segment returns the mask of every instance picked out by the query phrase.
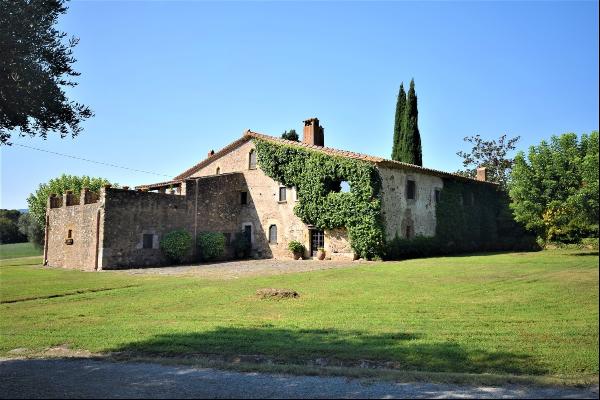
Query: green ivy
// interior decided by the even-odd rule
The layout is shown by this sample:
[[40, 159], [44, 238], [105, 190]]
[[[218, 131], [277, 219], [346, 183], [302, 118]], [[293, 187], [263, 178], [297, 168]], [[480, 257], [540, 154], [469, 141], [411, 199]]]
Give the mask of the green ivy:
[[[384, 230], [381, 215], [381, 202], [380, 197], [381, 179], [377, 170], [373, 164], [363, 161], [342, 157], [329, 155], [295, 146], [280, 144], [254, 138], [258, 164], [266, 175], [286, 186], [296, 186], [299, 199], [294, 209], [295, 214], [305, 223], [311, 224], [320, 229], [346, 228], [352, 248], [360, 257], [369, 258], [381, 256], [384, 246]], [[350, 186], [350, 192], [340, 192], [339, 183], [346, 180]]]

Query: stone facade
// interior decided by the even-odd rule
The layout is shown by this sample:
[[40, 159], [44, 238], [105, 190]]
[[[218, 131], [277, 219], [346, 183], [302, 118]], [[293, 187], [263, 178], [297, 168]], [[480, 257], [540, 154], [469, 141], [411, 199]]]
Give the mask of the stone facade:
[[[224, 258], [235, 256], [230, 240], [242, 232], [249, 233], [252, 244], [252, 258], [290, 258], [291, 254], [287, 248], [290, 241], [299, 241], [307, 248], [306, 257], [311, 257], [311, 235], [320, 238], [317, 242], [324, 247], [329, 259], [352, 259], [354, 255], [345, 227], [319, 233], [299, 219], [293, 211], [298, 200], [295, 188], [282, 186], [262, 172], [256, 161], [254, 138], [282, 142], [287, 145], [301, 146], [333, 155], [354, 158], [374, 163], [381, 177], [382, 216], [387, 240], [398, 237], [434, 236], [436, 229], [436, 191], [443, 189], [443, 178], [450, 174], [374, 157], [324, 147], [323, 129], [316, 118], [305, 121], [305, 136], [302, 142], [291, 142], [248, 131], [239, 139], [218, 152], [210, 151], [207, 158], [171, 181], [142, 186], [135, 190], [104, 188], [98, 196], [86, 190], [79, 196], [69, 194], [49, 199], [47, 215], [45, 261], [46, 265], [93, 270], [165, 265], [169, 262], [160, 251], [159, 244], [162, 237], [170, 231], [182, 229], [188, 231], [194, 239], [203, 232], [219, 232], [225, 235], [227, 242]], [[191, 262], [198, 259], [197, 251], [193, 248], [186, 261]], [[483, 170], [478, 176], [486, 176]]]
[[[382, 182], [382, 211], [385, 228], [386, 239], [393, 239], [396, 235], [402, 238], [413, 237], [418, 235], [429, 237], [434, 236], [436, 231], [436, 202], [435, 191], [443, 189], [443, 180], [439, 177], [406, 170], [394, 169], [387, 167], [378, 167]], [[408, 180], [414, 181], [414, 195], [412, 199], [408, 198]]]

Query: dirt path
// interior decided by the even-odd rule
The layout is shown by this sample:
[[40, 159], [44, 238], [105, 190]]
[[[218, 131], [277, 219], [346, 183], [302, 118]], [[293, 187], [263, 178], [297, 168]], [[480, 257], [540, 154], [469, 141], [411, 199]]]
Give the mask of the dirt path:
[[548, 388], [515, 386], [493, 387], [481, 387], [423, 383], [393, 383], [385, 382], [369, 383], [349, 378], [294, 376], [258, 373], [244, 373], [146, 363], [118, 363], [88, 359], [48, 359], [22, 360], [0, 360], [0, 398], [598, 398], [598, 386], [591, 388]]

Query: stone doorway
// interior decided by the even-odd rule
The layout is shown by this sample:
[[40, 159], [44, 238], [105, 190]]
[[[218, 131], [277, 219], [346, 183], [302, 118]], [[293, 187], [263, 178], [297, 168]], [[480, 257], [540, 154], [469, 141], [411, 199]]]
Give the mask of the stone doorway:
[[322, 230], [313, 229], [311, 230], [310, 231], [310, 253], [312, 257], [316, 257], [316, 252], [317, 254], [318, 249], [324, 247], [324, 231]]

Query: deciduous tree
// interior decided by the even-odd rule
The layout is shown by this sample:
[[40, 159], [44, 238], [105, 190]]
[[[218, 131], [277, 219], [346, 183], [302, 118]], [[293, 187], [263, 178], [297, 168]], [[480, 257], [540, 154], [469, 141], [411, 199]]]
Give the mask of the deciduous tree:
[[507, 138], [507, 135], [503, 135], [497, 140], [485, 140], [479, 135], [464, 137], [465, 142], [469, 143], [473, 146], [469, 152], [459, 151], [456, 154], [463, 159], [463, 163], [464, 169], [456, 172], [460, 175], [475, 178], [477, 167], [486, 167], [488, 180], [499, 184], [501, 188], [506, 189], [514, 159], [509, 156], [516, 148], [516, 143], [520, 140], [519, 136], [512, 138]]
[[583, 136], [579, 139], [572, 133], [552, 137], [550, 142], [543, 141], [537, 146], [530, 147], [528, 154], [521, 152], [516, 155], [509, 187], [513, 210], [516, 220], [523, 223], [545, 241], [577, 242], [582, 238], [589, 236], [598, 237], [598, 223], [599, 213], [598, 198], [599, 194], [598, 159], [598, 131]]
[[69, 134], [74, 137], [82, 131], [80, 123], [94, 114], [87, 106], [70, 100], [65, 92], [65, 88], [77, 85], [73, 78], [80, 74], [73, 69], [74, 62], [73, 49], [79, 41], [74, 37], [66, 40], [66, 33], [57, 30], [55, 26], [60, 15], [66, 13], [65, 0], [1, 0], [0, 5], [0, 144], [10, 144], [11, 134], [47, 137], [48, 132], [58, 132], [62, 138]]

